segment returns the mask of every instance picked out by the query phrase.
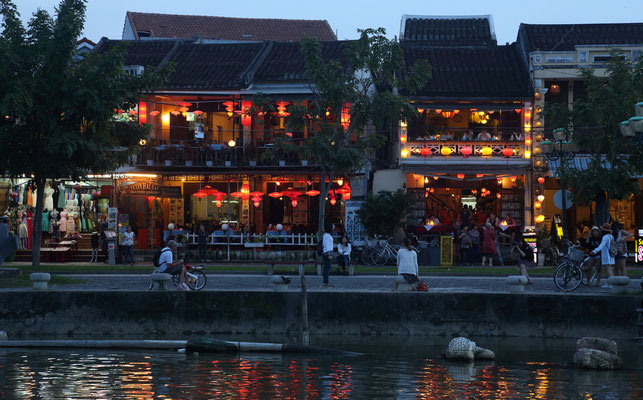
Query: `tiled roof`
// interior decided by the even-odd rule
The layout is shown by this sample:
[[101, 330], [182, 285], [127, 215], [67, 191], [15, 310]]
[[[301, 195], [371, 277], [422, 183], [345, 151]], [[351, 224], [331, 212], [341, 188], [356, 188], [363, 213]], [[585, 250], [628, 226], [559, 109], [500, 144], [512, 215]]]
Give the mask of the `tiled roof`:
[[643, 44], [643, 23], [608, 23], [604, 24], [582, 24], [548, 25], [521, 24], [519, 28], [518, 39], [528, 54], [533, 51], [573, 51], [576, 45], [608, 45], [631, 44]]
[[326, 20], [265, 19], [261, 18], [239, 18], [166, 14], [143, 13], [127, 11], [127, 15], [136, 39], [139, 39], [138, 32], [147, 32], [150, 37], [161, 38], [182, 38], [186, 39], [200, 36], [205, 39], [218, 40], [245, 41], [262, 41], [266, 40], [285, 41], [298, 41], [304, 38], [314, 38], [320, 40], [336, 40], [336, 36]]
[[401, 35], [401, 40], [408, 44], [439, 46], [463, 46], [486, 45], [496, 45], [496, 40], [495, 35], [490, 24], [491, 16], [479, 17], [442, 17], [420, 16], [403, 16], [403, 32]]
[[426, 59], [432, 67], [432, 76], [425, 88], [411, 97], [420, 97], [430, 99], [498, 99], [521, 98], [529, 96], [531, 92], [527, 69], [519, 55], [518, 48], [515, 43], [510, 45], [501, 46], [468, 48], [464, 47], [404, 47], [405, 64], [408, 70], [418, 59]]
[[95, 50], [101, 52], [106, 52], [118, 45], [128, 46], [125, 57], [124, 65], [129, 66], [135, 65], [148, 66], [158, 66], [166, 56], [177, 44], [177, 40], [172, 40], [136, 41], [106, 40], [104, 39], [99, 42]]
[[139, 65], [156, 67], [167, 62], [174, 63], [174, 71], [164, 89], [204, 90], [209, 89], [231, 89], [247, 87], [248, 83], [244, 79], [244, 73], [255, 58], [259, 56], [266, 43], [199, 43], [194, 41], [174, 40], [125, 41], [102, 40], [96, 51], [104, 52], [119, 44], [128, 45], [124, 65]]
[[[305, 61], [301, 52], [299, 43], [279, 43], [275, 42], [270, 51], [255, 75], [255, 81], [298, 81], [305, 80]], [[322, 55], [325, 62], [333, 60], [346, 64], [344, 53], [351, 41], [329, 41], [320, 43], [322, 47]]]

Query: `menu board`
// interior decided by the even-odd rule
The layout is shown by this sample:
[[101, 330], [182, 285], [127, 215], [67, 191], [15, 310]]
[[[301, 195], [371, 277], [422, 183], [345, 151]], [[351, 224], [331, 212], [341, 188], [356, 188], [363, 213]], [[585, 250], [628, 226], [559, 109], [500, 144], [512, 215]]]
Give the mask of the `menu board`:
[[182, 226], [184, 225], [184, 199], [169, 199], [169, 221], [177, 225]]

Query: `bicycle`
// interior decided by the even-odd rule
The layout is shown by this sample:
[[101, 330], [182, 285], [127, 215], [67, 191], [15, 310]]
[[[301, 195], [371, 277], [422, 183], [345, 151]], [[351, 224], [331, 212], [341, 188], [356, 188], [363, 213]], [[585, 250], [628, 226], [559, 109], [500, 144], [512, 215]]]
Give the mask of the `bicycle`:
[[572, 246], [570, 246], [566, 255], [563, 256], [554, 273], [554, 283], [559, 290], [566, 291], [572, 291], [577, 289], [583, 282], [583, 268], [585, 263], [589, 257], [583, 252]]

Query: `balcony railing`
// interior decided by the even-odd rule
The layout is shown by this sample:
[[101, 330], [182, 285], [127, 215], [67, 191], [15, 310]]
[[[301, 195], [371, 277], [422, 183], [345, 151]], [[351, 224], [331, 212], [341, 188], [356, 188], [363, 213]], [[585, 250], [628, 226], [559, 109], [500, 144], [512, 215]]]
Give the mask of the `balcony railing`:
[[252, 142], [231, 147], [226, 144], [202, 140], [180, 141], [164, 141], [152, 139], [147, 144], [140, 146], [140, 150], [134, 158], [134, 164], [141, 166], [149, 166], [208, 167], [239, 166], [260, 166], [264, 167], [275, 166], [303, 166], [310, 165], [309, 160], [303, 159], [299, 153], [293, 152], [285, 152], [275, 148], [274, 144], [269, 142]]
[[[410, 159], [437, 157], [477, 157], [490, 158], [494, 157], [513, 158], [524, 158], [523, 150], [524, 142], [520, 141], [454, 141], [432, 140], [418, 141], [407, 142], [404, 148], [408, 149]], [[505, 151], [505, 149], [511, 149], [511, 153]]]

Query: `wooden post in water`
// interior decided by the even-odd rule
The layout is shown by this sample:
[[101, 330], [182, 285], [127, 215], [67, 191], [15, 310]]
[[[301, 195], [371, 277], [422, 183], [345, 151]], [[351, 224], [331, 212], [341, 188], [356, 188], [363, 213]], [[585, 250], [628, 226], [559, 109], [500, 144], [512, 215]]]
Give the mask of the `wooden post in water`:
[[301, 307], [302, 329], [302, 345], [309, 345], [309, 333], [308, 314], [307, 293], [306, 278], [304, 273], [301, 277]]

